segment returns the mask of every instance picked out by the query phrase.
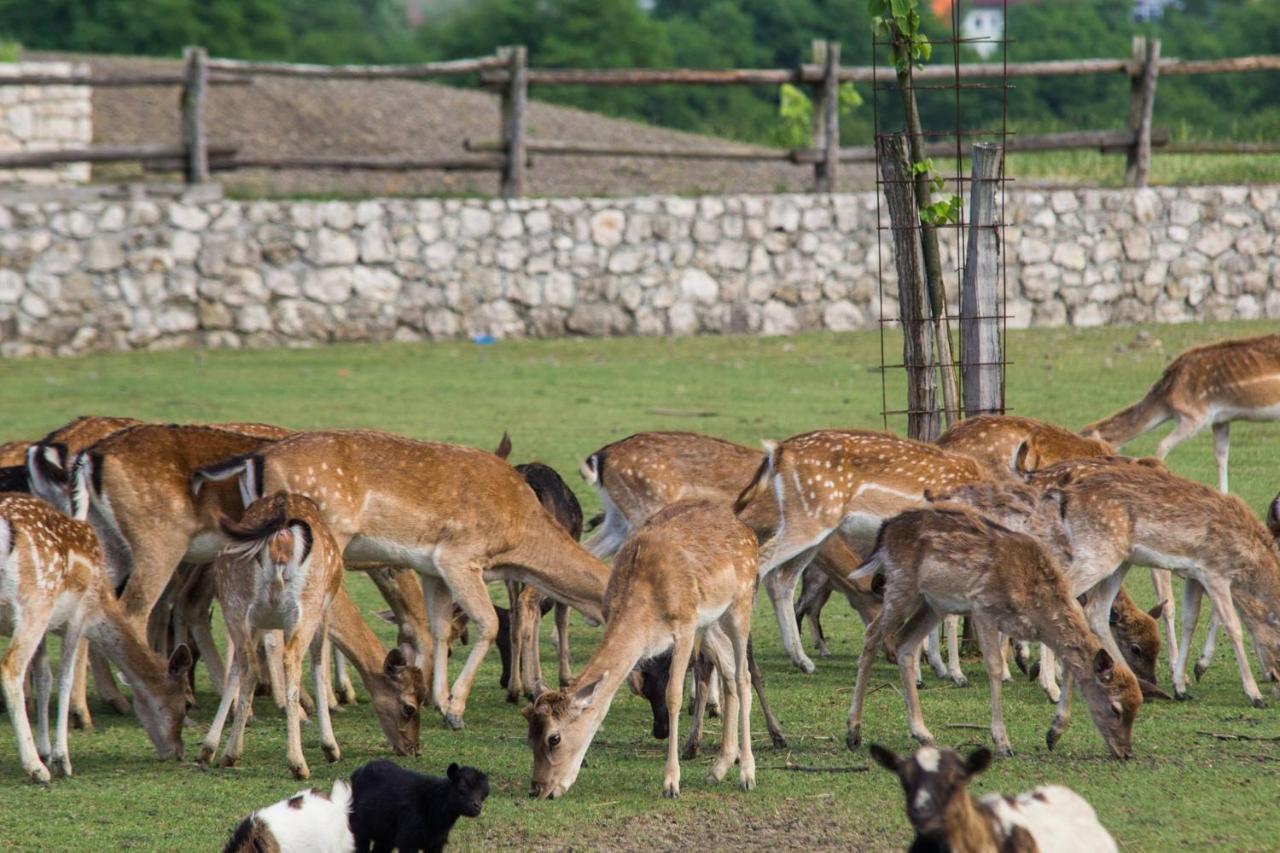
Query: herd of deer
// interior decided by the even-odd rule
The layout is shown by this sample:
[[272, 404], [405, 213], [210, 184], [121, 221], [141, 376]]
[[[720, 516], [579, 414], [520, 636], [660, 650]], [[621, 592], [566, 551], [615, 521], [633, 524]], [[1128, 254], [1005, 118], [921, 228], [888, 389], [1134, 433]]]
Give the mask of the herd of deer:
[[[736, 763], [742, 788], [756, 784], [749, 724], [753, 681], [748, 632], [757, 584], [771, 597], [786, 654], [805, 673], [815, 669], [802, 645], [794, 593], [804, 581], [801, 614], [812, 620], [830, 593], [844, 593], [867, 627], [846, 729], [849, 748], [859, 747], [871, 664], [884, 653], [899, 666], [912, 737], [932, 745], [916, 693], [921, 648], [939, 675], [960, 680], [955, 617], [968, 616], [989, 674], [994, 748], [1011, 753], [999, 697], [1012, 641], [1021, 665], [1029, 642], [1041, 643], [1039, 678], [1058, 709], [1047, 738], [1051, 749], [1067, 726], [1073, 681], [1112, 755], [1127, 759], [1142, 695], [1154, 696], [1163, 617], [1177, 698], [1185, 696], [1193, 632], [1204, 592], [1234, 649], [1244, 691], [1254, 706], [1264, 705], [1243, 638], [1247, 628], [1265, 677], [1280, 681], [1280, 508], [1273, 503], [1266, 528], [1226, 487], [1229, 422], [1280, 419], [1280, 335], [1207, 345], [1181, 354], [1140, 402], [1077, 433], [1024, 417], [984, 415], [959, 422], [934, 445], [862, 430], [820, 430], [751, 448], [692, 433], [647, 432], [609, 444], [586, 457], [580, 472], [605, 507], [598, 529], [580, 545], [581, 512], [568, 487], [546, 466], [508, 464], [506, 440], [498, 453], [366, 430], [297, 432], [263, 424], [174, 425], [82, 416], [39, 440], [0, 445], [0, 629], [12, 638], [0, 662], [0, 679], [25, 773], [39, 782], [70, 771], [68, 726], [91, 724], [84, 688], [90, 669], [101, 697], [122, 710], [132, 706], [161, 756], [180, 756], [193, 664], [203, 661], [222, 699], [197, 760], [211, 762], [232, 719], [221, 762], [238, 762], [257, 684], [270, 686], [287, 719], [289, 768], [307, 778], [299, 721], [313, 712], [326, 760], [338, 759], [329, 706], [351, 692], [344, 665], [356, 667], [391, 749], [417, 754], [421, 705], [430, 700], [451, 727], [461, 728], [478, 667], [501, 631], [510, 647], [509, 695], [526, 694], [533, 795], [554, 799], [569, 789], [617, 691], [625, 683], [649, 695], [671, 729], [663, 792], [679, 795], [680, 770], [676, 731], [687, 668], [697, 661], [697, 701], [720, 688], [727, 722], [712, 776], [721, 780]], [[367, 571], [391, 604], [403, 642], [385, 650], [343, 588], [347, 570]], [[1220, 491], [1171, 474], [1160, 459], [1206, 425], [1213, 428]], [[566, 606], [605, 626], [602, 642], [575, 678], [568, 671]], [[538, 618], [556, 604], [561, 690], [546, 689], [538, 662]], [[1178, 422], [1152, 460], [1119, 456], [1115, 448], [1171, 418]], [[1160, 606], [1144, 613], [1121, 586], [1131, 564], [1150, 567]], [[53, 681], [43, 641], [50, 630], [63, 634], [54, 740], [47, 721]], [[472, 640], [458, 676], [448, 683], [449, 651], [464, 616]], [[226, 667], [209, 626], [215, 600], [226, 621]], [[1175, 631], [1170, 572], [1185, 578], [1180, 638]], [[487, 584], [508, 583], [510, 612], [495, 609]], [[25, 714], [28, 677], [36, 689], [36, 737]], [[303, 655], [310, 649], [314, 694], [302, 685]], [[943, 661], [936, 628], [946, 622], [950, 661]], [[122, 695], [110, 666], [122, 672], [133, 698]], [[880, 750], [880, 762], [902, 771], [903, 762]], [[1198, 678], [1213, 651], [1210, 644], [1194, 668]]]

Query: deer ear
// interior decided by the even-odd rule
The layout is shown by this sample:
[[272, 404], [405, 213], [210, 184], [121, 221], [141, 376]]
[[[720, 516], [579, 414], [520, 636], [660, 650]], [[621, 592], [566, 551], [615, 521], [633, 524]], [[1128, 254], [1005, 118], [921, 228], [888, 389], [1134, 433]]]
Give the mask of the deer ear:
[[1019, 444], [1014, 456], [1014, 469], [1016, 472], [1024, 475], [1030, 473], [1033, 469], [1030, 459], [1031, 453], [1030, 444], [1028, 440], [1024, 440]]
[[508, 432], [504, 430], [501, 440], [494, 452], [495, 455], [502, 459], [507, 459], [512, 451], [512, 444]]
[[869, 748], [869, 753], [873, 760], [884, 768], [892, 772], [896, 773], [898, 768], [898, 758], [894, 752], [877, 744], [872, 744]]
[[1120, 615], [1117, 609], [1113, 606], [1110, 610], [1109, 615], [1109, 625], [1115, 626], [1121, 623]]
[[1094, 672], [1099, 681], [1105, 684], [1110, 682], [1114, 675], [1114, 661], [1108, 652], [1104, 649], [1099, 649], [1094, 657], [1093, 664]]
[[168, 662], [168, 672], [171, 677], [175, 678], [179, 678], [183, 676], [190, 670], [193, 665], [193, 658], [189, 648], [184, 642], [175, 648]]
[[1168, 603], [1168, 599], [1164, 599], [1148, 611], [1148, 615], [1154, 619], [1159, 619], [1163, 617], [1166, 611]]
[[604, 679], [609, 674], [606, 672], [590, 683], [577, 687], [570, 698], [573, 707], [577, 710], [584, 710], [592, 704], [595, 698], [597, 692]]
[[990, 766], [992, 759], [992, 754], [988, 748], [980, 747], [971, 754], [967, 759], [965, 763], [965, 769], [968, 776], [972, 777], [984, 771]]
[[407, 666], [408, 662], [404, 653], [399, 647], [391, 649], [387, 654], [383, 666], [384, 674], [389, 678], [394, 679], [398, 678]]

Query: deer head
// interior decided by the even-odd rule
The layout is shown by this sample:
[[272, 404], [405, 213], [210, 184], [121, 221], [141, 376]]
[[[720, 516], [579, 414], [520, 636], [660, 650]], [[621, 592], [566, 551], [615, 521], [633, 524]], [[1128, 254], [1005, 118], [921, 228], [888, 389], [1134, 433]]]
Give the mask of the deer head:
[[1117, 665], [1105, 649], [1099, 648], [1092, 658], [1089, 674], [1080, 677], [1080, 686], [1095, 725], [1112, 753], [1116, 758], [1129, 759], [1132, 753], [1131, 733], [1136, 714], [1142, 703], [1142, 693], [1135, 675], [1122, 665]]
[[371, 703], [383, 732], [396, 754], [417, 756], [421, 755], [420, 736], [420, 706], [426, 702], [430, 693], [426, 677], [420, 668], [411, 664], [412, 650], [407, 647], [391, 649], [387, 654], [382, 667], [383, 684], [371, 691]]
[[527, 740], [533, 753], [533, 769], [530, 796], [542, 799], [555, 799], [564, 795], [576, 780], [588, 747], [608, 708], [609, 699], [600, 694], [607, 673], [570, 691], [554, 691], [543, 694], [522, 712], [529, 724]]
[[181, 760], [183, 756], [183, 744], [182, 739], [183, 723], [190, 704], [188, 700], [188, 673], [193, 664], [192, 654], [186, 644], [179, 644], [170, 657], [160, 678], [148, 682], [146, 691], [135, 689], [134, 709], [154, 747], [159, 758]]

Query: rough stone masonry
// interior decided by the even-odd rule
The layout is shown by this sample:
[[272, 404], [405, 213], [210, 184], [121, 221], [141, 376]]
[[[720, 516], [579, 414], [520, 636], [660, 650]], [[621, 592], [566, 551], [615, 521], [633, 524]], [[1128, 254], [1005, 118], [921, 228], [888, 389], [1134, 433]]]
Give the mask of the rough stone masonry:
[[[584, 335], [732, 333], [779, 334], [805, 330], [869, 329], [898, 310], [888, 241], [878, 248], [875, 195], [867, 194], [519, 200], [383, 200], [320, 202], [154, 200], [0, 204], [0, 354], [11, 356], [141, 348], [303, 346], [324, 342], [441, 339], [487, 334], [502, 338]], [[1005, 239], [1010, 325], [1050, 326], [1280, 316], [1280, 187], [1263, 186], [1118, 190], [1010, 191]], [[944, 261], [955, 289], [954, 233], [944, 234]], [[882, 302], [877, 284], [880, 269], [887, 287]]]

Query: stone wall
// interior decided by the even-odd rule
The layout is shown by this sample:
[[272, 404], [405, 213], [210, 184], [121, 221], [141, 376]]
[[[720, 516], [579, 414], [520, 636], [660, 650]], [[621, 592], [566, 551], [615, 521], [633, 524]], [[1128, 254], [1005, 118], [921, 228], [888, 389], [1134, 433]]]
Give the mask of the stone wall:
[[[70, 85], [0, 85], [0, 153], [85, 148], [92, 143], [91, 87]], [[0, 170], [0, 184], [45, 185], [88, 182], [91, 168], [85, 163], [60, 165], [51, 168]], [[0, 63], [0, 77], [67, 76], [74, 72], [87, 73], [87, 67], [66, 62]]]
[[[892, 276], [892, 258], [877, 249], [875, 196], [844, 194], [678, 198], [317, 202], [154, 200], [0, 204], [0, 354], [15, 355], [203, 345], [220, 347], [306, 345], [329, 341], [410, 340], [486, 335], [498, 337], [629, 334], [758, 333], [875, 328], [879, 315], [877, 268]], [[1013, 326], [1280, 317], [1280, 193], [1276, 187], [1010, 192], [1007, 211], [1008, 308]], [[953, 247], [946, 241], [943, 264], [954, 269]], [[896, 313], [896, 300], [883, 301], [886, 316]]]

